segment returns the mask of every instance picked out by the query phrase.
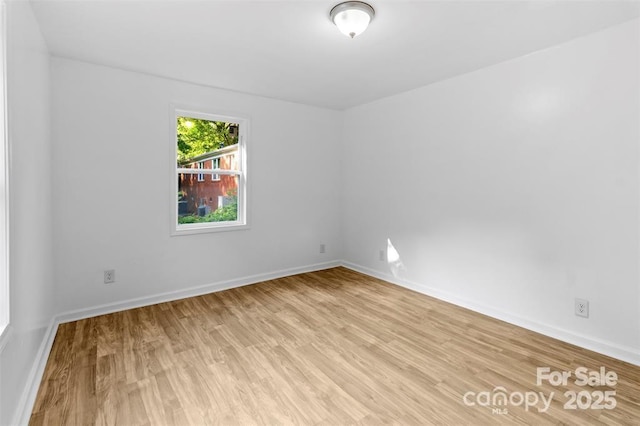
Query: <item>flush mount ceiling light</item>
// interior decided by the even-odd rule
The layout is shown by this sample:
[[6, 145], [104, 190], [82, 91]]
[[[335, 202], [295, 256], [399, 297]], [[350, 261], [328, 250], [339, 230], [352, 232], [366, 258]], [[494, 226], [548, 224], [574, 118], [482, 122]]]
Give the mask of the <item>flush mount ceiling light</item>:
[[335, 24], [342, 33], [352, 38], [364, 32], [375, 15], [375, 11], [369, 4], [359, 1], [348, 1], [336, 5], [330, 12], [331, 21]]

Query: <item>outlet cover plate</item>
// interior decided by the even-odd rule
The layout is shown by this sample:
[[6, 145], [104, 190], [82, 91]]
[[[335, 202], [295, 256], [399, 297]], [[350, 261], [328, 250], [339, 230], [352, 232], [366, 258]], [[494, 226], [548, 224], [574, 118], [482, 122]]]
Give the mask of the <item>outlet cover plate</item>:
[[578, 316], [586, 318], [590, 317], [589, 316], [589, 304], [588, 300], [584, 299], [580, 299], [576, 298], [575, 301], [575, 315]]

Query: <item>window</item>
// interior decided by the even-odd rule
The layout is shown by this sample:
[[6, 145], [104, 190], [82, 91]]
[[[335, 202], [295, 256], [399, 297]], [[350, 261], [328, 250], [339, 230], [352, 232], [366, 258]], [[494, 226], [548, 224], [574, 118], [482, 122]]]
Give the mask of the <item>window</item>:
[[[212, 158], [211, 163], [212, 169], [219, 169], [220, 167], [220, 157], [217, 157], [213, 159]], [[211, 176], [211, 180], [214, 181], [220, 181], [220, 175], [218, 174], [212, 174]]]
[[7, 121], [6, 107], [7, 103], [6, 98], [6, 29], [5, 4], [1, 2], [0, 15], [0, 350], [6, 340], [8, 326], [10, 321], [9, 306], [9, 211], [8, 203], [9, 201], [9, 190], [8, 186], [9, 176], [8, 163], [9, 153], [9, 147], [6, 126]]
[[175, 168], [173, 192], [175, 203], [172, 219], [173, 235], [178, 235], [247, 228], [247, 197], [246, 142], [248, 130], [248, 119], [180, 109], [175, 109], [174, 131], [172, 135], [172, 160]]
[[[199, 182], [203, 182], [204, 180], [204, 175], [203, 173], [199, 173], [197, 176], [197, 181]], [[203, 169], [205, 168], [204, 163], [205, 162], [199, 162], [198, 165], [198, 169]]]

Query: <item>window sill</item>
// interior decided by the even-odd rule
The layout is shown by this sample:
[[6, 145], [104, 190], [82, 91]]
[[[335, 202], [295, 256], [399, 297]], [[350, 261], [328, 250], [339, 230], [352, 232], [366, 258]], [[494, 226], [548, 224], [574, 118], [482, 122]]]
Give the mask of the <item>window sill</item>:
[[178, 236], [199, 234], [210, 233], [234, 231], [244, 230], [249, 229], [249, 225], [237, 222], [227, 224], [215, 226], [207, 223], [199, 224], [182, 225], [180, 228], [173, 230], [171, 236]]

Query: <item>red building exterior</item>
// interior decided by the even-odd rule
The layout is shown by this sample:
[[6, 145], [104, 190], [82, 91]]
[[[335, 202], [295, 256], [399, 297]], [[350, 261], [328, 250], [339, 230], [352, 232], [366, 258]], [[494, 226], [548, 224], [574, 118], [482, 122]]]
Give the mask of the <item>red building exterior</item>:
[[[180, 196], [179, 203], [179, 215], [205, 215], [227, 204], [232, 196], [236, 196], [238, 186], [237, 177], [233, 175], [211, 174], [189, 174], [179, 173], [178, 188]], [[179, 165], [180, 168], [238, 170], [238, 145], [236, 144], [197, 156]]]

